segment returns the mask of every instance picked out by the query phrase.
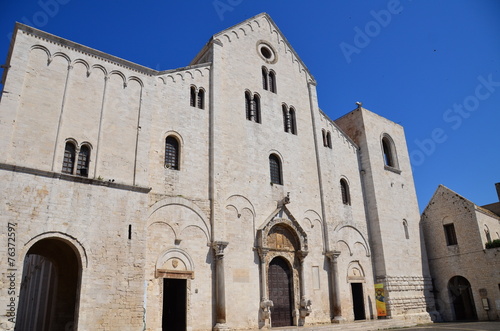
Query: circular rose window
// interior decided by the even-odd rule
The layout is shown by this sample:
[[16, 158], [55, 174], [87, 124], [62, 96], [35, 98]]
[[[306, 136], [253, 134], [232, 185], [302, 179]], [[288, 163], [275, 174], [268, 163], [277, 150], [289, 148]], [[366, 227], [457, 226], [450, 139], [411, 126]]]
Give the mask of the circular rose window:
[[268, 63], [274, 63], [277, 61], [277, 57], [275, 52], [273, 48], [270, 45], [266, 43], [260, 42], [257, 46], [257, 50], [259, 55]]

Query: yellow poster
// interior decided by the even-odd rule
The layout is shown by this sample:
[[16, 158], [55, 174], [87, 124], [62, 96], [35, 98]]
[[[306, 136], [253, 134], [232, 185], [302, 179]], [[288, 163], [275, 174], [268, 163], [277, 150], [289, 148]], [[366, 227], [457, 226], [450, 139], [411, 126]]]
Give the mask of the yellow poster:
[[375, 293], [376, 303], [377, 315], [378, 317], [382, 317], [387, 316], [386, 307], [385, 301], [384, 286], [383, 284], [376, 284], [374, 285], [375, 289]]

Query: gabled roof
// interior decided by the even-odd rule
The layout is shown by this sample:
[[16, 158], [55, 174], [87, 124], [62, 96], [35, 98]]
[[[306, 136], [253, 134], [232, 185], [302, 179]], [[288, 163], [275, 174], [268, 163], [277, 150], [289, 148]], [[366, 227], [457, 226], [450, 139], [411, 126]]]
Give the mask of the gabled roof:
[[311, 79], [311, 83], [316, 84], [316, 81], [306, 66], [273, 20], [267, 13], [263, 12], [235, 25], [213, 35], [207, 43], [191, 62], [191, 64], [195, 64], [212, 47], [213, 43], [222, 43], [222, 38], [227, 37], [230, 41], [231, 35], [238, 36], [246, 31], [244, 28], [249, 27], [253, 32], [252, 23], [256, 22], [260, 26], [258, 22], [259, 20], [264, 19], [268, 22], [272, 30], [274, 30], [276, 34], [278, 43], [283, 42], [285, 45], [287, 50], [293, 54], [293, 59], [299, 63], [299, 64]]
[[439, 192], [443, 192], [448, 193], [452, 195], [454, 195], [458, 198], [467, 202], [473, 205], [475, 209], [476, 210], [485, 214], [492, 217], [499, 219], [500, 217], [491, 211], [476, 204], [470, 200], [464, 197], [450, 189], [441, 184], [440, 184], [434, 193], [429, 202], [425, 208], [422, 214], [423, 215], [425, 214], [429, 207], [433, 204], [435, 199], [436, 199]]

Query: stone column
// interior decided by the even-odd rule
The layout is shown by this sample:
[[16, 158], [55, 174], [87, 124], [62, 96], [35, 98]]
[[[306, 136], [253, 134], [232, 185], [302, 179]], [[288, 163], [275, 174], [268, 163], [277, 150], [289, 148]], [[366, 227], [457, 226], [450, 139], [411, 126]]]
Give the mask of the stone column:
[[305, 287], [304, 264], [304, 260], [308, 253], [307, 251], [297, 251], [297, 256], [299, 260], [300, 266], [300, 309], [299, 308], [300, 316], [299, 326], [303, 326], [305, 322], [305, 318], [310, 315], [311, 311], [311, 300], [306, 299]]
[[260, 271], [261, 275], [260, 280], [261, 295], [261, 299], [260, 306], [262, 310], [261, 320], [264, 321], [265, 327], [270, 328], [269, 322], [270, 316], [270, 309], [273, 305], [272, 301], [269, 300], [268, 295], [267, 285], [266, 266], [266, 256], [270, 249], [259, 247], [258, 252], [260, 259]]
[[339, 255], [340, 255], [340, 251], [330, 251], [325, 253], [330, 261], [330, 273], [332, 285], [333, 285], [331, 289], [333, 291], [332, 295], [333, 299], [333, 313], [334, 317], [332, 322], [339, 323], [345, 319], [342, 316], [341, 308], [341, 304], [339, 284], [339, 280], [337, 260]]
[[225, 293], [224, 268], [223, 258], [224, 256], [224, 250], [228, 243], [228, 242], [217, 241], [212, 243], [212, 248], [214, 249], [215, 261], [215, 300], [216, 320], [216, 324], [212, 330], [230, 330], [226, 325], [226, 316]]

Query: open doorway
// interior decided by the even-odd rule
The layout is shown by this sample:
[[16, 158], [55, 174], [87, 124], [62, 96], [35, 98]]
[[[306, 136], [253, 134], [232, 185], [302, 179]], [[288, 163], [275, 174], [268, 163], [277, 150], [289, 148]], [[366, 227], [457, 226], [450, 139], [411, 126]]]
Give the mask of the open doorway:
[[450, 293], [456, 320], [477, 320], [477, 317], [470, 284], [466, 278], [460, 276], [456, 276], [450, 279], [448, 286]]
[[366, 319], [365, 312], [365, 305], [363, 291], [363, 284], [361, 283], [351, 283], [351, 286], [353, 303], [354, 319], [357, 320], [362, 320]]
[[162, 331], [186, 331], [186, 303], [187, 283], [186, 279], [179, 279], [163, 278], [163, 303], [162, 326]]
[[20, 291], [18, 313], [16, 319], [15, 330], [20, 331], [26, 330], [35, 331], [62, 330], [76, 330], [79, 289], [79, 282], [81, 271], [80, 263], [74, 250], [64, 241], [54, 238], [41, 240], [33, 245], [26, 254], [23, 265], [23, 272]]

